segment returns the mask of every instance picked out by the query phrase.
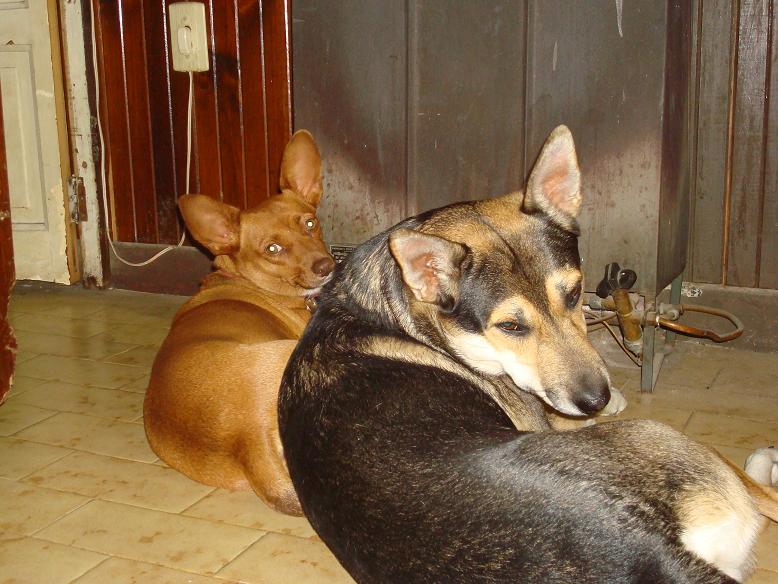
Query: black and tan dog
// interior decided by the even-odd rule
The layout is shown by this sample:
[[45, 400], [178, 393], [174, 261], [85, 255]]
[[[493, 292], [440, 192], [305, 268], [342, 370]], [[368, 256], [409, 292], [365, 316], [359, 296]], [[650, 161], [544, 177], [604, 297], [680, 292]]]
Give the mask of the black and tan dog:
[[564, 432], [551, 430], [540, 400], [566, 415], [592, 414], [610, 401], [606, 368], [587, 340], [581, 308], [581, 278], [576, 219], [581, 203], [577, 161], [570, 132], [562, 126], [552, 133], [535, 165], [525, 192], [485, 201], [456, 204], [410, 219], [363, 245], [337, 270], [284, 374], [279, 406], [280, 429], [289, 471], [307, 518], [358, 583], [461, 583], [490, 582], [542, 583], [691, 582], [707, 584], [742, 581], [752, 568], [752, 548], [765, 514], [778, 518], [776, 498], [701, 445], [666, 426], [651, 421], [620, 421]]

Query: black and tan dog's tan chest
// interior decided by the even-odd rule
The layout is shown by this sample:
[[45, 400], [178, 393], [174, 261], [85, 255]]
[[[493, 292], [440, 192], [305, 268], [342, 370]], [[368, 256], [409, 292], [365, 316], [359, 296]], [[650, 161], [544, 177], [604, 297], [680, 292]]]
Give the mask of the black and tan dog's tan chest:
[[582, 313], [577, 215], [581, 204], [579, 173], [571, 134], [562, 126], [552, 133], [535, 165], [525, 192], [485, 201], [456, 204], [410, 219], [367, 242], [339, 267], [285, 372], [279, 403], [280, 430], [290, 474], [307, 518], [347, 571], [360, 583], [539, 583], [690, 582], [707, 584], [742, 581], [751, 569], [751, 550], [765, 513], [776, 516], [776, 499], [743, 477], [711, 451], [662, 424], [646, 421], [614, 422], [563, 432], [551, 429], [542, 402], [563, 414], [589, 415], [603, 408], [611, 396], [606, 368], [588, 341]]

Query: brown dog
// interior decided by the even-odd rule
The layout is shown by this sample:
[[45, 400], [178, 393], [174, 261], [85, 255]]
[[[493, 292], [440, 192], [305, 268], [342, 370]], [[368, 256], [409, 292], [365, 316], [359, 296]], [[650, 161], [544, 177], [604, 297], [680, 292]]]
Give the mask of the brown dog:
[[154, 362], [144, 405], [144, 423], [150, 446], [163, 461], [198, 482], [235, 490], [253, 489], [271, 508], [290, 514], [302, 514], [287, 471], [278, 432], [276, 408], [279, 384], [288, 359], [310, 316], [306, 299], [328, 280], [335, 264], [323, 242], [315, 211], [322, 194], [321, 161], [311, 134], [298, 130], [285, 149], [281, 171], [282, 193], [245, 212], [203, 195], [183, 195], [178, 202], [191, 234], [215, 255], [215, 273], [206, 278], [199, 292], [179, 310]]

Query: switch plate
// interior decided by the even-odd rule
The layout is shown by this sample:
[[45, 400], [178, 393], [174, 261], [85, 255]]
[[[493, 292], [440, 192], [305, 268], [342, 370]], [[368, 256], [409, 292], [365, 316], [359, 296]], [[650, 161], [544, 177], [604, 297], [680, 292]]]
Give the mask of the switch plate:
[[200, 2], [178, 2], [169, 4], [169, 42], [174, 70], [183, 72], [194, 71], [207, 71], [209, 67], [208, 42], [207, 35], [205, 5]]

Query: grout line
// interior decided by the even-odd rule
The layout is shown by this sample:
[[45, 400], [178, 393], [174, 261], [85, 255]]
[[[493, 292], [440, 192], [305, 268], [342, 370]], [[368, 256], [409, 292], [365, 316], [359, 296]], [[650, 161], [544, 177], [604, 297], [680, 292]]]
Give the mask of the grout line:
[[710, 382], [705, 388], [707, 390], [711, 390], [715, 384], [715, 383], [724, 370], [724, 368], [719, 368], [713, 378]]
[[252, 547], [267, 536], [269, 532], [262, 530], [257, 530], [261, 534], [259, 537], [224, 564], [213, 574], [218, 577], [227, 567], [237, 560], [246, 553]]
[[[205, 494], [199, 499], [195, 501], [183, 509], [178, 512], [179, 514], [183, 514], [190, 510], [191, 508], [199, 503], [219, 489], [217, 487], [213, 487], [212, 490]], [[161, 467], [164, 468], [170, 468], [176, 472], [181, 472], [176, 470], [169, 467]], [[219, 521], [222, 523], [226, 523], [227, 522]], [[205, 486], [210, 486], [209, 484]], [[203, 484], [205, 483], [200, 483]]]
[[[71, 414], [78, 415], [101, 420], [107, 420], [113, 422], [121, 422], [131, 424], [136, 424], [135, 420], [130, 420], [123, 417], [119, 417], [103, 415], [87, 412], [76, 411], [63, 409], [57, 409], [54, 414]], [[120, 391], [116, 390], [92, 387], [76, 386], [82, 389], [88, 390], [109, 391]], [[20, 401], [19, 404], [34, 408], [45, 409], [35, 405]], [[123, 392], [123, 393], [132, 395], [141, 396], [143, 394], [132, 392]], [[142, 403], [141, 406], [141, 411], [137, 416], [142, 418]], [[35, 423], [36, 424], [47, 420], [53, 416], [48, 416], [50, 417]], [[32, 426], [30, 426], [18, 431], [20, 432], [27, 429]]]
[[[88, 450], [80, 448], [75, 448], [49, 442], [44, 442], [27, 438], [21, 438], [17, 438], [32, 443], [47, 446], [52, 446], [69, 449], [74, 451], [107, 457], [127, 461], [148, 464], [154, 464], [158, 459], [153, 461], [139, 460], [102, 452], [97, 452], [93, 450]], [[137, 426], [137, 424], [130, 422], [126, 422], [133, 426]]]
[[[43, 527], [29, 534], [28, 537], [35, 537], [44, 541], [50, 541], [38, 536], [40, 532], [54, 525], [70, 515], [83, 508], [87, 505], [96, 500], [95, 498], [81, 495], [76, 495], [79, 496], [85, 497], [87, 500], [57, 518]], [[36, 487], [45, 490], [54, 490], [44, 487]], [[63, 544], [60, 542], [53, 542], [56, 543]], [[96, 550], [87, 550], [91, 552]], [[63, 491], [55, 491], [61, 493]], [[71, 495], [74, 493], [66, 493]]]
[[[146, 560], [139, 560], [135, 558], [95, 551], [87, 548], [82, 548], [74, 545], [60, 544], [57, 545], [65, 545], [65, 546], [105, 556], [103, 560], [76, 578], [70, 581], [69, 584], [75, 583], [89, 573], [95, 570], [104, 563], [112, 559], [123, 560], [146, 566], [161, 568], [187, 576], [196, 576], [208, 578], [216, 578], [224, 582], [224, 584], [239, 584], [239, 582], [231, 579], [227, 580], [214, 574], [204, 574], [200, 572], [193, 572], [181, 567], [172, 567], [168, 565], [161, 564]], [[58, 543], [38, 538], [33, 538], [48, 543]]]
[[21, 403], [19, 404], [28, 407], [38, 409], [51, 412], [51, 415], [36, 421], [28, 425], [21, 428], [10, 434], [4, 435], [7, 437], [17, 437], [17, 434], [45, 421], [48, 420], [61, 413], [58, 411], [54, 411], [46, 409], [28, 405], [28, 404]]
[[695, 412], [693, 411], [692, 410], [686, 420], [682, 426], [682, 433], [686, 434], [686, 431], [688, 427]]
[[[56, 459], [51, 461], [43, 466], [36, 469], [16, 479], [14, 479], [18, 482], [26, 482], [26, 479], [37, 473], [42, 471], [61, 461], [75, 453], [76, 451], [72, 449], [67, 449], [68, 451], [60, 457]], [[39, 444], [34, 442], [33, 442], [22, 439], [18, 439], [35, 444]], [[64, 447], [58, 447], [61, 448], [66, 448]]]
[[[93, 553], [97, 553], [101, 555], [105, 556], [102, 560], [75, 578], [71, 579], [68, 584], [72, 584], [76, 582], [80, 579], [96, 569], [103, 564], [112, 558], [112, 556], [105, 554], [101, 552], [94, 552], [91, 550], [83, 550], [85, 551], [89, 551]], [[40, 541], [47, 541], [45, 540], [39, 540]], [[75, 547], [73, 546], [66, 546], [69, 547]], [[59, 545], [64, 545], [63, 543]]]

